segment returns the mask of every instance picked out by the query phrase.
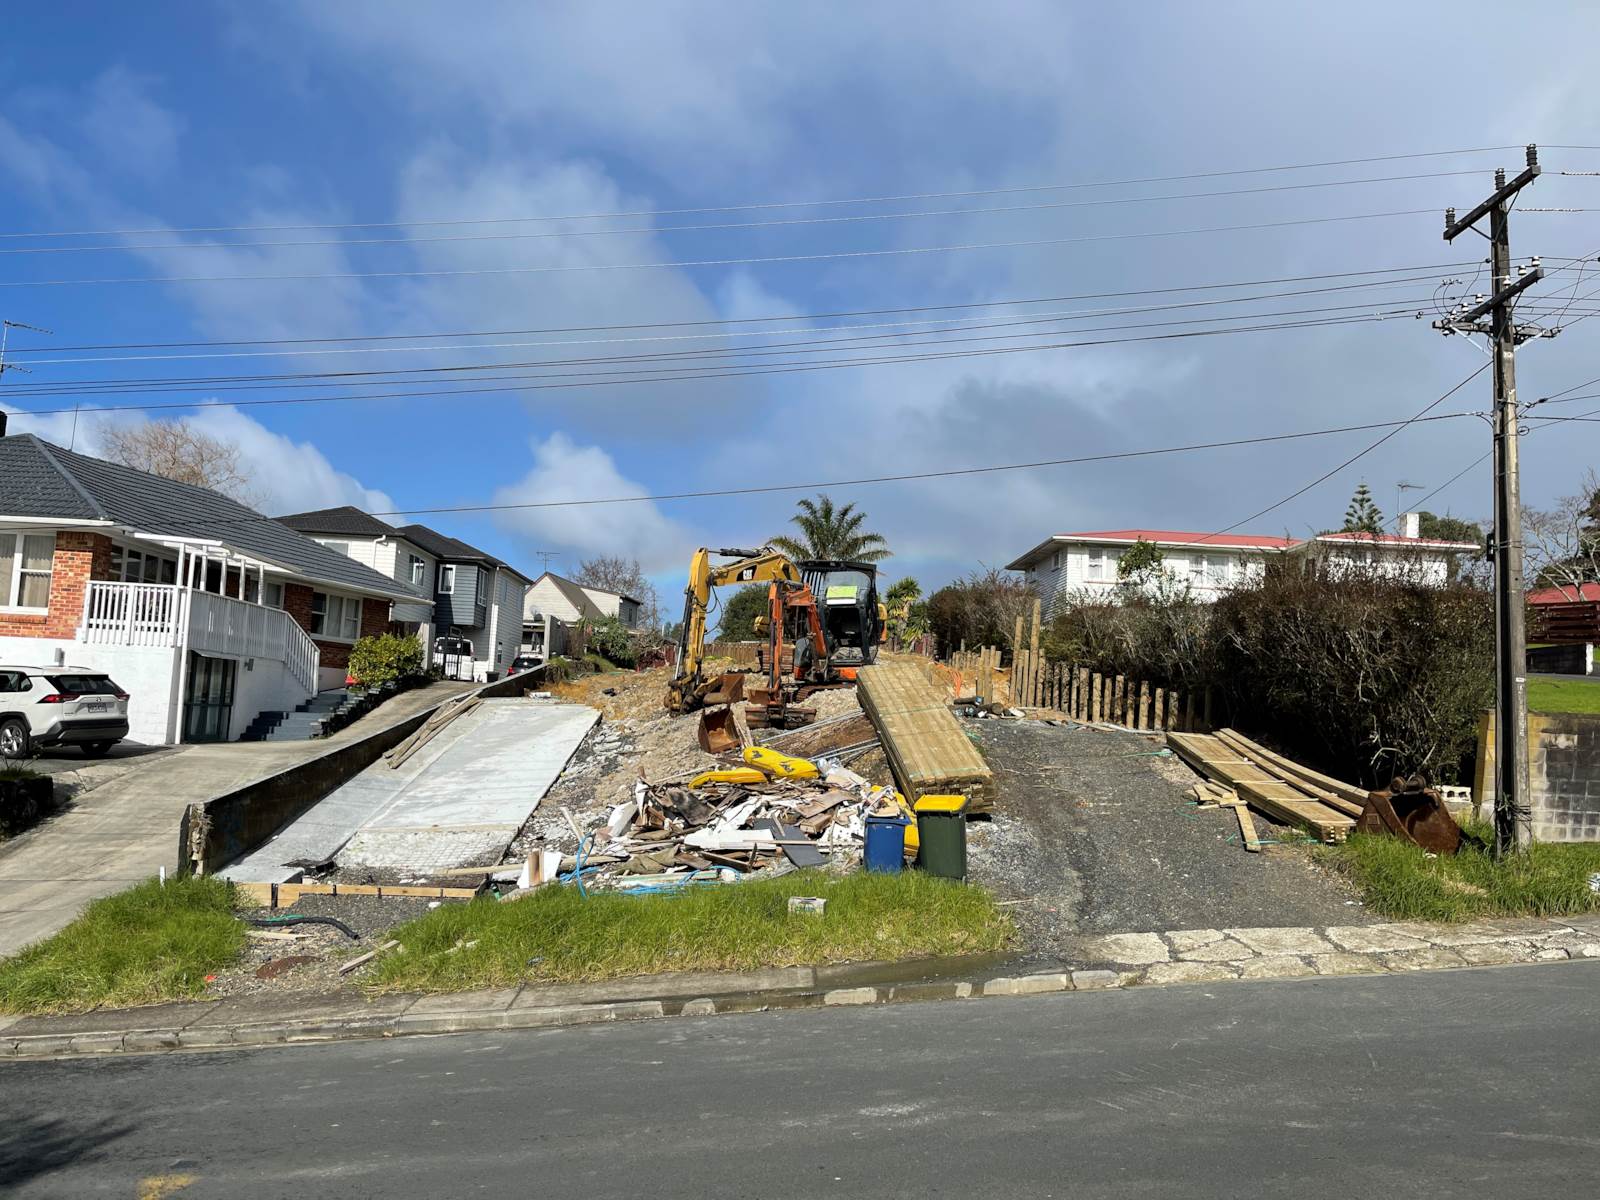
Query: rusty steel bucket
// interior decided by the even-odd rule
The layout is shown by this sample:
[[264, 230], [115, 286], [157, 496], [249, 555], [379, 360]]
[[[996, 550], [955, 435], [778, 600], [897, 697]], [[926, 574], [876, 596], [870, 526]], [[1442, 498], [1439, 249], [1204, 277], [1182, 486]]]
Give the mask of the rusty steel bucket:
[[1463, 837], [1461, 829], [1440, 798], [1420, 774], [1408, 778], [1396, 777], [1388, 790], [1371, 792], [1354, 831], [1365, 834], [1387, 834], [1437, 854], [1454, 855], [1459, 851]]
[[705, 751], [712, 754], [721, 754], [741, 746], [741, 741], [731, 706], [704, 709], [700, 715], [697, 731], [699, 745]]

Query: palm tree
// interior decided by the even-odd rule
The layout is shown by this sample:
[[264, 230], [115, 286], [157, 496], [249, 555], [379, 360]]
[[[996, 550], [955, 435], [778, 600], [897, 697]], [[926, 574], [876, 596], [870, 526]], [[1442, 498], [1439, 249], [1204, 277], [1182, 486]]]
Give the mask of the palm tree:
[[803, 533], [804, 541], [783, 535], [771, 539], [774, 547], [794, 559], [834, 559], [876, 563], [892, 555], [886, 540], [877, 533], [860, 531], [867, 514], [855, 510], [853, 502], [837, 508], [826, 494], [819, 494], [816, 500], [802, 499], [798, 501], [799, 511], [790, 520]]

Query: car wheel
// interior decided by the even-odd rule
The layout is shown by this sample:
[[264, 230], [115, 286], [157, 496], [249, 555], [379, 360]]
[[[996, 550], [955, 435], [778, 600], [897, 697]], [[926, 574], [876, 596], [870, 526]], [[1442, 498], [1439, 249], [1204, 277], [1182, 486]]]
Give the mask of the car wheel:
[[10, 718], [0, 723], [0, 759], [22, 759], [30, 756], [32, 749], [30, 733], [26, 725], [20, 718]]
[[98, 741], [84, 744], [80, 747], [83, 754], [87, 757], [93, 757], [97, 758], [106, 755], [114, 743], [109, 741]]

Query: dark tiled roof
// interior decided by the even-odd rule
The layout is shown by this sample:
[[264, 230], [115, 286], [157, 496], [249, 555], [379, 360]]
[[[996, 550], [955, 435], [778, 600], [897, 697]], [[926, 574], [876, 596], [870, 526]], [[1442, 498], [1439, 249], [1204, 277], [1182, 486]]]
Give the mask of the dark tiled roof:
[[398, 532], [395, 528], [353, 506], [339, 507], [287, 515], [276, 519], [292, 528], [307, 534], [335, 534], [379, 538], [391, 536]]
[[288, 527], [216, 492], [69, 451], [27, 434], [0, 438], [0, 515], [99, 520], [143, 533], [160, 536], [216, 539], [239, 553], [274, 564], [312, 581], [390, 597], [419, 598], [419, 590], [380, 574]]
[[440, 533], [424, 525], [412, 524], [398, 528], [396, 532], [431, 554], [443, 560], [478, 563], [490, 567], [503, 568], [526, 580], [526, 576], [509, 564], [467, 543]]
[[546, 571], [539, 580], [549, 579], [561, 594], [574, 606], [580, 617], [598, 619], [604, 615], [589, 595], [577, 584], [551, 572]]

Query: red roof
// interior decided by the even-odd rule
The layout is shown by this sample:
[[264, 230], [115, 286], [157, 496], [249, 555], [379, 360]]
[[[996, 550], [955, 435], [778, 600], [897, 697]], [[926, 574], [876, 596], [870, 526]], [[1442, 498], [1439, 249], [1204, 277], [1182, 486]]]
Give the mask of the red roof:
[[1529, 604], [1541, 605], [1600, 600], [1600, 583], [1589, 582], [1578, 585], [1565, 585], [1538, 589], [1527, 593], [1525, 599]]
[[1098, 540], [1110, 542], [1133, 542], [1139, 540], [1160, 544], [1195, 544], [1220, 547], [1270, 549], [1286, 549], [1299, 543], [1298, 539], [1283, 537], [1244, 534], [1143, 529], [1063, 533], [1054, 535], [1055, 540]]

